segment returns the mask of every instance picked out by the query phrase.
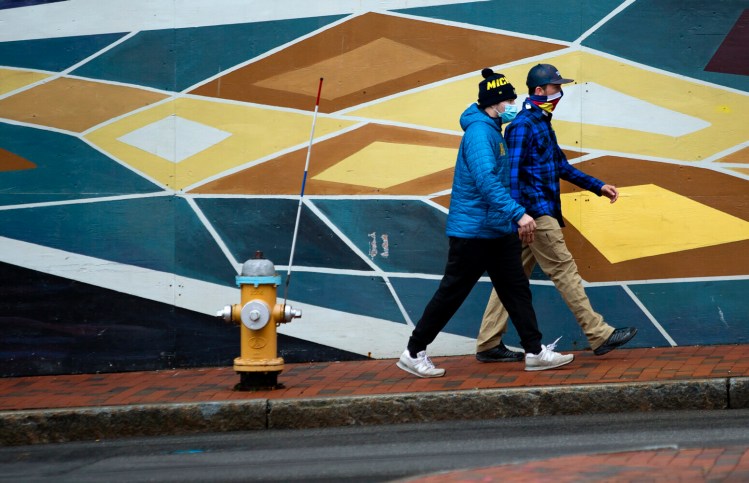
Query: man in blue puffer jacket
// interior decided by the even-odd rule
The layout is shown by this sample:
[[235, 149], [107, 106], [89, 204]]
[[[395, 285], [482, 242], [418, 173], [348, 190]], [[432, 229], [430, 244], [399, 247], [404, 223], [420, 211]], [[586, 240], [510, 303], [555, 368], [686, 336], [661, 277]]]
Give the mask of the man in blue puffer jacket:
[[562, 366], [572, 361], [574, 356], [560, 354], [541, 344], [541, 336], [531, 301], [530, 286], [520, 261], [521, 241], [532, 244], [535, 225], [533, 218], [510, 196], [507, 147], [501, 133], [502, 119], [510, 121], [516, 111], [514, 101], [517, 97], [514, 89], [504, 76], [487, 68], [482, 71], [484, 80], [479, 83], [478, 102], [468, 107], [461, 116], [460, 123], [464, 131], [456, 162], [446, 233], [449, 238], [449, 251], [445, 273], [435, 294], [427, 305], [410, 338], [407, 347], [397, 363], [398, 368], [420, 377], [441, 377], [445, 370], [436, 368], [426, 353], [426, 348], [436, 337], [459, 308], [482, 275], [487, 272], [520, 337], [525, 353], [525, 370], [543, 370]]

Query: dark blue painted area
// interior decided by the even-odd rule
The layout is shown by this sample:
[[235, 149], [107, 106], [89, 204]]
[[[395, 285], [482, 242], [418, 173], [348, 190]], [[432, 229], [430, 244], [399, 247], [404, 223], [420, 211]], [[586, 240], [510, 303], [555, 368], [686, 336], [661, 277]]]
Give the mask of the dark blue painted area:
[[54, 3], [68, 0], [0, 0], [0, 10], [5, 9], [17, 8], [37, 5], [49, 3]]
[[749, 314], [746, 310], [746, 298], [749, 293], [749, 279], [735, 281], [706, 281], [687, 283], [637, 285], [629, 286], [635, 294], [678, 345], [743, 344], [749, 343]]
[[670, 345], [636, 303], [622, 287], [616, 286], [600, 287], [586, 288], [586, 292], [594, 309], [603, 316], [605, 321], [614, 328], [627, 327], [635, 327], [638, 331], [636, 337], [626, 344], [626, 348], [670, 347]]
[[0, 65], [13, 67], [34, 69], [57, 72], [64, 70], [74, 65], [92, 55], [126, 35], [122, 33], [106, 34], [43, 39], [18, 41], [0, 42]]
[[744, 10], [749, 7], [746, 0], [726, 0], [718, 2], [705, 2], [674, 0], [638, 0], [608, 22], [584, 41], [584, 45], [635, 61], [687, 76], [743, 90], [749, 90], [749, 77], [740, 75], [709, 72], [704, 70], [719, 47]]
[[[146, 198], [0, 211], [0, 236], [16, 239], [120, 263], [171, 273], [226, 285], [233, 286], [236, 272], [192, 211], [186, 201], [172, 196]], [[42, 220], [34, 224], [28, 220]]]
[[[478, 283], [465, 301], [445, 327], [444, 332], [473, 338], [477, 336], [486, 304], [492, 287], [489, 283]], [[411, 278], [398, 278], [392, 277], [391, 282], [406, 311], [414, 324], [418, 323], [426, 306], [439, 286], [440, 280], [430, 280]]]
[[[658, 347], [669, 347], [668, 343], [627, 293], [620, 286], [588, 287], [586, 291], [594, 310], [602, 315], [607, 323], [615, 328], [632, 326], [638, 329], [638, 335], [627, 344], [627, 348]], [[545, 285], [532, 284], [533, 302], [537, 317], [539, 328], [543, 335], [543, 344], [549, 344], [558, 337], [562, 337], [557, 346], [558, 350], [590, 350], [590, 344], [576, 320], [554, 285]], [[506, 339], [507, 343], [519, 347], [519, 339], [514, 327], [509, 327]]]
[[[289, 284], [288, 299], [340, 311], [383, 319], [395, 322], [406, 323], [384, 280], [377, 276], [352, 276], [305, 272], [295, 272], [293, 270]], [[279, 287], [279, 297], [283, 296], [283, 288]], [[303, 318], [300, 323], [309, 323]], [[285, 281], [286, 271], [282, 275]], [[295, 308], [304, 309], [303, 305]]]
[[[560, 295], [553, 285], [532, 284], [533, 303], [544, 344], [549, 344], [558, 337], [562, 337], [557, 346], [561, 350], [585, 350], [590, 348], [587, 339]], [[668, 346], [667, 342], [621, 287], [597, 287], [585, 289], [595, 310], [602, 314], [607, 322], [614, 327], [633, 326], [638, 329], [638, 335], [627, 347], [639, 347]], [[478, 335], [479, 329], [491, 289], [490, 282], [479, 282], [443, 331], [449, 333], [474, 338]], [[417, 323], [424, 309], [439, 285], [438, 280], [428, 280], [393, 278], [391, 282], [413, 322]], [[521, 347], [515, 328], [510, 324], [504, 340], [509, 345]]]
[[329, 16], [278, 21], [141, 32], [114, 48], [74, 71], [75, 75], [135, 84], [173, 91], [183, 90], [239, 64], [309, 33], [343, 17]]
[[[264, 257], [279, 265], [288, 265], [299, 201], [295, 200], [263, 199], [235, 199], [199, 198], [195, 201], [214, 227], [236, 259], [241, 262], [253, 257], [256, 251], [263, 251]], [[294, 266], [303, 266], [363, 270], [372, 269], [317, 217], [308, 208], [303, 207], [300, 219], [293, 263]]]
[[[239, 327], [218, 318], [141, 298], [11, 265], [0, 263], [0, 377], [41, 375], [155, 370], [172, 368], [229, 366], [240, 351]], [[280, 334], [278, 340], [279, 355], [290, 363], [366, 359], [360, 355], [328, 347]], [[28, 287], [44, 288], [43, 296]], [[234, 301], [216, 301], [222, 303], [234, 303]]]
[[17, 171], [0, 171], [0, 205], [13, 205], [28, 203], [65, 200], [117, 195], [159, 192], [160, 188], [102, 154], [75, 137], [49, 131], [0, 123], [0, 147], [37, 165], [36, 169], [28, 169]]
[[[400, 272], [442, 274], [447, 260], [448, 240], [444, 232], [447, 215], [419, 201], [407, 200], [315, 200], [314, 204], [364, 253], [369, 255], [371, 259], [378, 267], [387, 272]], [[383, 247], [382, 235], [387, 235], [387, 252]]]
[[177, 198], [174, 207], [176, 226], [175, 231], [174, 246], [176, 262], [176, 273], [191, 278], [227, 285], [235, 286], [236, 271], [198, 218], [193, 210], [185, 200]]
[[572, 41], [576, 39], [622, 3], [621, 0], [561, 0], [539, 4], [532, 4], [525, 0], [492, 0], [484, 2], [473, 2], [451, 5], [398, 10], [408, 14], [458, 22], [534, 35], [567, 41]]

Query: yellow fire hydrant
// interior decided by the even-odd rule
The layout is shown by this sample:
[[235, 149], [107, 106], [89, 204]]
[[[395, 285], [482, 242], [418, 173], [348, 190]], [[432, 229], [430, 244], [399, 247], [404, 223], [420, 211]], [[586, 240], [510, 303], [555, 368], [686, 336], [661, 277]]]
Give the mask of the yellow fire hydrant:
[[265, 389], [275, 389], [283, 386], [277, 383], [277, 378], [284, 368], [284, 359], [277, 356], [277, 325], [302, 316], [301, 310], [296, 310], [287, 305], [276, 303], [277, 295], [277, 288], [281, 283], [281, 278], [275, 271], [275, 267], [271, 261], [263, 258], [262, 252], [257, 251], [254, 258], [243, 263], [241, 274], [236, 277], [236, 284], [240, 287], [241, 297], [241, 304], [228, 305], [216, 314], [228, 322], [241, 323], [240, 333], [241, 341], [241, 356], [234, 359], [234, 369], [240, 376], [240, 382], [235, 386], [235, 390], [246, 391]]

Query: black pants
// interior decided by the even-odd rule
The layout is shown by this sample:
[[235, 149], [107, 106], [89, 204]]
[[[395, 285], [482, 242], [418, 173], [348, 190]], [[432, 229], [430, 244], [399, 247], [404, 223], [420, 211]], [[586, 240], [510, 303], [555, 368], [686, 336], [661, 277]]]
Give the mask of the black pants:
[[449, 241], [449, 253], [445, 273], [437, 290], [427, 305], [408, 342], [408, 349], [413, 355], [425, 349], [446, 325], [465, 300], [482, 275], [487, 272], [497, 293], [520, 337], [521, 343], [526, 352], [539, 353], [541, 349], [541, 341], [542, 335], [538, 328], [535, 312], [532, 306], [532, 297], [528, 279], [524, 272], [521, 261], [521, 244], [517, 235], [509, 235], [498, 239], [467, 239], [451, 237]]

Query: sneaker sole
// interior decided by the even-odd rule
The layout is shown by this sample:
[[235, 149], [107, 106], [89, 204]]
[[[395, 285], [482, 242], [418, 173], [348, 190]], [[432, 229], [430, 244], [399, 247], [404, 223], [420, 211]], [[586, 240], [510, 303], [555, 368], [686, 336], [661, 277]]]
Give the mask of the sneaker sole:
[[495, 359], [491, 358], [482, 358], [476, 357], [477, 361], [484, 363], [507, 362], [521, 362], [525, 359], [524, 358], [521, 354], [521, 357], [513, 358], [499, 358]]
[[599, 356], [604, 355], [608, 353], [617, 348], [618, 348], [632, 340], [637, 333], [637, 330], [635, 329], [631, 336], [615, 345], [613, 345], [605, 349], [603, 349], [600, 347], [594, 350], [594, 355]]
[[421, 378], [432, 378], [441, 377], [445, 374], [444, 373], [437, 375], [426, 375], [420, 374], [407, 367], [405, 364], [401, 363], [401, 361], [397, 361], [399, 362], [396, 362], [396, 366], [404, 371]]
[[568, 361], [564, 362], [551, 366], [525, 367], [525, 371], [539, 371], [557, 368], [568, 364], [574, 361], [574, 356]]

